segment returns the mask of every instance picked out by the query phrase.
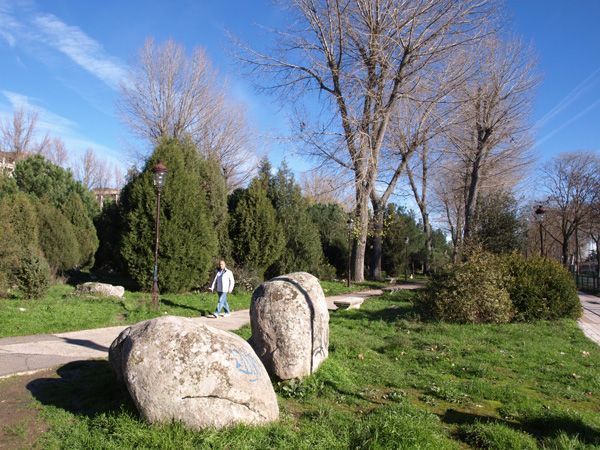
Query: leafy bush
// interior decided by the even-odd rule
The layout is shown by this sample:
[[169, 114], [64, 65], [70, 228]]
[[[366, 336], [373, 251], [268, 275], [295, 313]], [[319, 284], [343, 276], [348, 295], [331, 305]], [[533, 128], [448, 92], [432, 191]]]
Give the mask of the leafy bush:
[[475, 252], [468, 261], [446, 269], [433, 277], [424, 293], [420, 296], [417, 302], [417, 307], [422, 316], [430, 319], [461, 323], [505, 323], [510, 321], [514, 314], [513, 306], [508, 293], [504, 287], [507, 281], [504, 269], [498, 263], [498, 258], [488, 254]]
[[262, 282], [261, 276], [255, 271], [241, 267], [237, 267], [232, 269], [235, 279], [235, 287], [240, 290], [252, 293]]
[[526, 259], [517, 253], [504, 257], [504, 266], [509, 276], [510, 283], [506, 286], [516, 311], [516, 320], [528, 321], [542, 319], [575, 318], [581, 317], [582, 309], [576, 290], [576, 286], [572, 277], [562, 265], [556, 261], [538, 257]]
[[462, 323], [471, 322], [477, 323], [486, 322], [503, 323], [512, 319], [521, 321], [548, 320], [563, 318], [579, 318], [582, 311], [573, 278], [558, 262], [537, 257], [528, 259], [516, 253], [500, 256], [474, 250], [467, 262], [447, 267], [440, 273], [434, 276], [428, 286], [417, 302], [421, 315], [436, 320]]
[[18, 268], [16, 270], [16, 279], [19, 287], [25, 298], [41, 298], [47, 291], [50, 284], [50, 268], [46, 259], [35, 251], [28, 251], [21, 256]]

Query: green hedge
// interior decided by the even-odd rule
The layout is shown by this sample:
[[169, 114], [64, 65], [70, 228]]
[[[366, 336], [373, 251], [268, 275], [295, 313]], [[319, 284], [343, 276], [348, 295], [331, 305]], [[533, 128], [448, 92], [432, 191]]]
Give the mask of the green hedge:
[[447, 267], [437, 275], [433, 277], [424, 293], [420, 296], [417, 305], [422, 316], [429, 319], [460, 323], [505, 323], [511, 321], [514, 315], [514, 309], [508, 293], [504, 287], [507, 281], [504, 271], [498, 268], [496, 257], [484, 253], [474, 255], [465, 263]]
[[516, 254], [499, 256], [483, 252], [474, 252], [467, 261], [453, 266], [449, 266], [432, 278], [424, 292], [417, 301], [417, 306], [422, 316], [429, 319], [461, 323], [500, 323], [512, 321], [552, 320], [563, 318], [579, 318], [582, 312], [574, 281], [569, 273], [556, 261], [539, 258], [526, 259], [522, 255]]
[[526, 259], [516, 253], [503, 257], [504, 267], [508, 274], [510, 282], [506, 287], [516, 310], [515, 320], [528, 321], [540, 319], [579, 318], [583, 311], [576, 290], [576, 285], [570, 273], [557, 261], [538, 257]]

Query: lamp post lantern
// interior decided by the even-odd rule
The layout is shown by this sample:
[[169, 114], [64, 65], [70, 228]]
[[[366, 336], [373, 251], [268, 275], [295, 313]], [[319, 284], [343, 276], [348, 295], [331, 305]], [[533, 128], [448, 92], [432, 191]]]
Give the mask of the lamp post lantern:
[[408, 250], [409, 238], [407, 235], [405, 238], [405, 281], [408, 281]]
[[351, 266], [352, 244], [352, 234], [354, 227], [354, 222], [352, 218], [349, 218], [347, 222], [348, 236], [349, 245], [348, 252], [348, 264], [347, 283], [347, 287], [350, 287], [351, 281]]
[[546, 212], [541, 204], [537, 206], [535, 210], [534, 209], [535, 217], [535, 218], [539, 225], [540, 243], [540, 256], [544, 258], [544, 253], [543, 230], [543, 222], [545, 215]]
[[153, 180], [157, 195], [155, 229], [155, 238], [154, 261], [153, 277], [152, 296], [152, 303], [154, 308], [158, 310], [159, 302], [158, 277], [158, 260], [159, 238], [160, 214], [160, 204], [161, 192], [164, 186], [166, 177], [168, 171], [166, 167], [160, 160], [153, 169]]

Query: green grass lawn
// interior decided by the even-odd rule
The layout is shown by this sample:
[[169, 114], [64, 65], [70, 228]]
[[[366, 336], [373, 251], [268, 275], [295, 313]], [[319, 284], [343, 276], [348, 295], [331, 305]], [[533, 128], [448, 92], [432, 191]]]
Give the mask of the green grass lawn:
[[[36, 300], [10, 299], [0, 299], [0, 337], [28, 335], [42, 333], [52, 333], [129, 324], [166, 314], [191, 317], [213, 313], [217, 303], [217, 295], [209, 292], [193, 294], [165, 294], [160, 296], [161, 303], [159, 311], [152, 310], [150, 294], [126, 292], [123, 299], [87, 297], [73, 296], [74, 288], [68, 285], [54, 285], [44, 298]], [[237, 292], [228, 296], [228, 303], [233, 310], [249, 308], [251, 293]]]
[[[74, 287], [67, 285], [54, 285], [43, 299], [25, 300], [17, 298], [0, 299], [0, 337], [31, 335], [43, 333], [53, 333], [129, 324], [166, 314], [191, 317], [210, 314], [214, 311], [217, 303], [217, 294], [207, 292], [192, 294], [165, 294], [160, 296], [161, 306], [158, 312], [150, 307], [150, 293], [126, 292], [123, 299], [80, 297], [73, 295]], [[368, 282], [355, 284], [348, 288], [341, 282], [322, 281], [325, 295], [333, 295], [381, 286], [384, 283]], [[250, 307], [251, 293], [237, 292], [228, 295], [228, 303], [233, 310], [246, 309]]]
[[[42, 380], [30, 389], [39, 401], [48, 430], [39, 444], [44, 448], [170, 448], [175, 449], [208, 448], [252, 449], [261, 448], [316, 449], [377, 448], [534, 448], [600, 448], [600, 349], [583, 335], [573, 320], [499, 325], [456, 325], [420, 322], [414, 314], [410, 300], [415, 293], [401, 292], [366, 301], [361, 309], [332, 313], [330, 325], [330, 357], [316, 374], [303, 381], [276, 385], [282, 417], [278, 423], [263, 427], [240, 426], [225, 430], [190, 431], [179, 425], [152, 426], [144, 423], [116, 383], [106, 361], [73, 362], [57, 371], [61, 378]], [[238, 333], [247, 339], [251, 331], [246, 326]]]

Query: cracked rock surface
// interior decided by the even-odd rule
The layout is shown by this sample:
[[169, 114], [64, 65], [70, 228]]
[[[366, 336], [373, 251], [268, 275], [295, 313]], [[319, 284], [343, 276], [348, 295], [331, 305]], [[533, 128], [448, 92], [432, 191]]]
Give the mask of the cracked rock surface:
[[318, 279], [307, 272], [298, 272], [280, 276], [261, 284], [253, 293], [250, 311], [252, 334], [250, 341], [252, 346], [270, 374], [279, 379], [284, 380], [303, 377], [312, 374], [328, 356], [329, 332], [329, 315], [326, 300]]
[[210, 427], [220, 428], [237, 424], [262, 424], [277, 420], [279, 412], [275, 393], [265, 368], [248, 343], [237, 335], [197, 323], [190, 319], [171, 316], [166, 316], [138, 323], [124, 330], [110, 346], [109, 360], [120, 382], [124, 383], [141, 415], [151, 423], [167, 423], [179, 421], [194, 429]]

